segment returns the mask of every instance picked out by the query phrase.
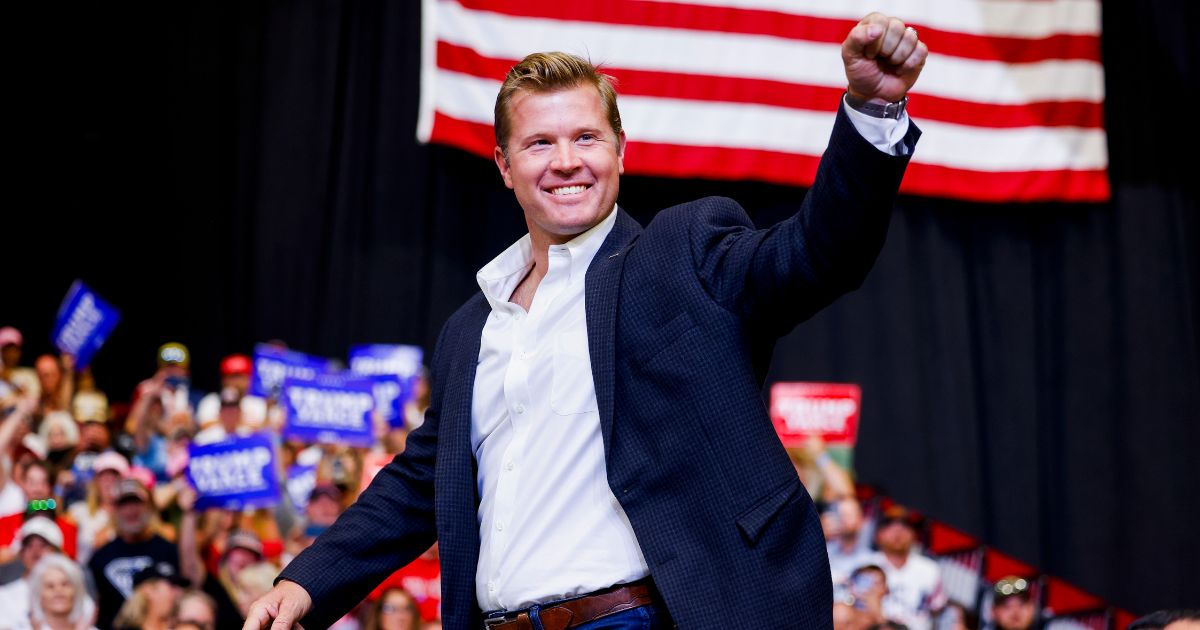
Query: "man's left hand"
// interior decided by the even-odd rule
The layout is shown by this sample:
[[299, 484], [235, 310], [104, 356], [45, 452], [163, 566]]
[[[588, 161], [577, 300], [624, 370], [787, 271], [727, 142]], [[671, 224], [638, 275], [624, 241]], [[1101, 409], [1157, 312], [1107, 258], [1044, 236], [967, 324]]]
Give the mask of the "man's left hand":
[[928, 53], [928, 48], [919, 38], [916, 30], [907, 26], [899, 19], [874, 12], [863, 18], [851, 31], [842, 45], [842, 56], [848, 83], [848, 91], [853, 98], [880, 103], [901, 101], [916, 81], [924, 66]]

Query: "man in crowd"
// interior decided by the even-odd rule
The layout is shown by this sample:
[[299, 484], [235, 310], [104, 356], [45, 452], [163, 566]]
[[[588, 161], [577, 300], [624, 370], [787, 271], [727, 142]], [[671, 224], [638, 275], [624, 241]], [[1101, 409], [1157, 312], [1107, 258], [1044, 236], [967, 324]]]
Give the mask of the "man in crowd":
[[1036, 617], [1036, 604], [1031, 596], [1029, 580], [1016, 576], [1007, 576], [997, 581], [993, 588], [991, 613], [995, 630], [1029, 630], [1035, 627]]
[[888, 619], [903, 623], [913, 630], [930, 630], [933, 617], [946, 603], [947, 599], [942, 586], [940, 566], [931, 559], [920, 554], [916, 547], [919, 534], [925, 522], [921, 516], [900, 506], [891, 506], [885, 510], [875, 533], [875, 539], [878, 550], [871, 560], [886, 572], [889, 595], [884, 601], [884, 611]]
[[442, 615], [448, 628], [480, 627], [486, 617], [496, 630], [649, 618], [648, 628], [829, 627], [833, 600], [823, 538], [814, 509], [767, 417], [759, 392], [776, 338], [863, 280], [883, 243], [895, 193], [918, 134], [901, 110], [928, 50], [900, 20], [872, 13], [853, 28], [841, 47], [848, 92], [814, 183], [797, 215], [768, 230], [755, 230], [745, 212], [731, 200], [710, 198], [663, 211], [644, 229], [616, 206], [625, 142], [612, 82], [587, 61], [561, 53], [532, 54], [511, 70], [497, 99], [495, 163], [522, 208], [530, 233], [478, 272], [481, 291], [448, 321], [433, 357], [433, 404], [405, 449], [346, 513], [280, 575], [283, 579], [248, 614], [248, 628], [279, 627], [328, 625], [386, 575], [424, 551], [437, 536], [443, 564]]
[[90, 478], [94, 460], [102, 453], [109, 449], [112, 441], [110, 429], [105, 418], [95, 415], [89, 415], [78, 419], [79, 423], [79, 441], [76, 453], [72, 462], [72, 468], [83, 478]]
[[96, 551], [87, 564], [97, 591], [99, 607], [96, 625], [101, 630], [108, 630], [117, 612], [132, 593], [134, 575], [146, 567], [159, 563], [167, 563], [178, 572], [179, 559], [176, 547], [157, 534], [153, 528], [153, 509], [147, 488], [136, 479], [126, 478], [121, 481], [117, 493], [115, 518], [117, 537]]
[[[249, 394], [252, 363], [250, 357], [242, 354], [234, 354], [225, 357], [220, 363], [221, 387], [220, 392], [211, 392], [201, 399], [197, 407], [196, 421], [201, 430], [195, 439], [198, 444], [214, 442], [234, 433], [239, 426], [252, 430], [263, 428], [267, 414], [267, 403], [263, 398]], [[232, 414], [232, 422], [224, 419]]]
[[834, 630], [863, 630], [886, 620], [882, 608], [884, 598], [888, 592], [886, 575], [882, 568], [874, 565], [865, 565], [857, 568], [848, 577], [846, 583], [842, 589], [835, 588], [835, 592], [841, 591], [842, 595], [835, 598], [834, 614]]
[[185, 345], [174, 341], [161, 345], [157, 353], [157, 370], [153, 376], [139, 383], [134, 393], [134, 404], [149, 392], [162, 405], [149, 408], [156, 422], [161, 418], [169, 419], [178, 414], [187, 414], [190, 418], [198, 400], [197, 393], [190, 390], [190, 352]]
[[317, 536], [333, 524], [341, 514], [343, 497], [341, 490], [335, 485], [331, 483], [320, 483], [315, 486], [311, 492], [304, 510], [304, 518], [298, 522], [290, 535], [289, 552], [294, 555], [308, 547]]
[[846, 581], [854, 570], [870, 563], [872, 554], [859, 539], [859, 533], [863, 525], [862, 510], [856, 497], [848, 495], [822, 505], [820, 517], [830, 563], [832, 581], [835, 586]]

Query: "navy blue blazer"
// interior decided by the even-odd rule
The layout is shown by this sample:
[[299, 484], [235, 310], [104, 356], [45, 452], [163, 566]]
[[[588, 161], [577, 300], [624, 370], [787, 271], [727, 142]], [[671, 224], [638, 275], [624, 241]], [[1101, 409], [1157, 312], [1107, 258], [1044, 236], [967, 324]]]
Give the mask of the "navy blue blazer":
[[[622, 210], [586, 274], [585, 299], [589, 347], [605, 449], [608, 483], [627, 514], [655, 582], [680, 628], [831, 628], [832, 586], [824, 540], [815, 510], [774, 431], [760, 393], [776, 339], [845, 292], [859, 287], [881, 248], [907, 157], [887, 156], [862, 139], [841, 110], [814, 183], [797, 214], [766, 230], [756, 230], [744, 211], [730, 199], [708, 198], [660, 211], [644, 230]], [[432, 403], [423, 425], [409, 436], [406, 451], [383, 470], [355, 504], [279, 576], [305, 586], [315, 606], [302, 623], [306, 628], [326, 627], [363, 598], [380, 580], [439, 540], [442, 563], [443, 626], [450, 629], [482, 627], [474, 585], [479, 547], [476, 464], [470, 445], [472, 391], [482, 329], [490, 310], [482, 294], [476, 294], [446, 322], [432, 358]], [[919, 133], [914, 124], [904, 142], [911, 152]]]

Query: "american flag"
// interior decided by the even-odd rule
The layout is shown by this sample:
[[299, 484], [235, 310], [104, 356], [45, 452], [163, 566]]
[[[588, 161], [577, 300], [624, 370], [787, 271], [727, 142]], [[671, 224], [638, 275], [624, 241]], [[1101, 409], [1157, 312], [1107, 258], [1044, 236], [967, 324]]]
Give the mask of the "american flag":
[[1104, 79], [1100, 53], [1100, 3], [1096, 0], [424, 0], [419, 141], [449, 144], [490, 158], [495, 143], [492, 131], [494, 99], [505, 72], [529, 52], [559, 50], [584, 56], [618, 79], [619, 104], [629, 142], [624, 160], [627, 174], [760, 181], [810, 186], [845, 85], [839, 46], [855, 23], [872, 10], [899, 17], [917, 29], [932, 53], [911, 95], [908, 111], [924, 132], [901, 187], [905, 193], [988, 202], [1052, 201], [1093, 202], [1110, 198], [1103, 113]]

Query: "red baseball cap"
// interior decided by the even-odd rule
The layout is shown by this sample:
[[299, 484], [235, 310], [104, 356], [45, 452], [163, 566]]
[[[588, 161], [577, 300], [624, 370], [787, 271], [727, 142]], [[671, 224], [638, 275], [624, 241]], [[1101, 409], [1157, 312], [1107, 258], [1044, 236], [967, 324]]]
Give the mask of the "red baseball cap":
[[222, 376], [239, 375], [250, 375], [252, 367], [250, 358], [242, 354], [234, 354], [226, 357], [221, 362], [220, 369]]

